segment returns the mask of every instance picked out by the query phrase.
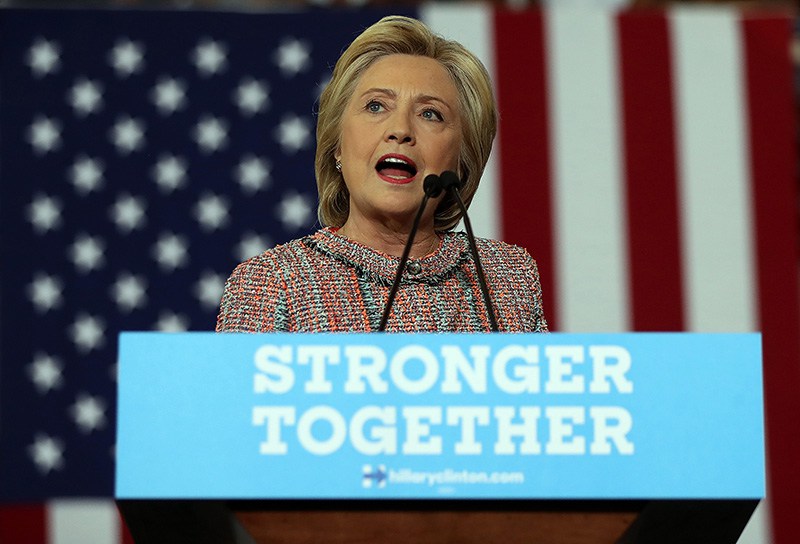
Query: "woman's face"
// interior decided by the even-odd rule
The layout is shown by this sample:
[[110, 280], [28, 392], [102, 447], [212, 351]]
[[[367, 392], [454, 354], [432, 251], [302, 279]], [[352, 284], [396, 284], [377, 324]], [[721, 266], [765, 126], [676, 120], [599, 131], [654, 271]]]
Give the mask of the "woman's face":
[[[447, 72], [438, 61], [427, 57], [396, 54], [384, 57], [373, 63], [362, 75], [343, 115], [341, 141], [336, 157], [342, 164], [342, 173], [350, 194], [350, 219], [356, 219], [400, 226], [410, 224], [423, 196], [422, 184], [426, 176], [448, 170], [457, 171], [462, 139], [461, 121], [456, 88]], [[425, 221], [432, 225], [435, 203], [431, 202], [426, 209]]]

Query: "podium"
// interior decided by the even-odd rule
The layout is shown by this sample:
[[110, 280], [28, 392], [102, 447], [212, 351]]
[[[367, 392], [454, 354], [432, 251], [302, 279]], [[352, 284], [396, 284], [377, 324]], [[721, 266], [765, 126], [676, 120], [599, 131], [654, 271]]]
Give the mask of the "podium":
[[735, 542], [764, 491], [764, 462], [760, 334], [305, 334], [121, 333], [120, 356], [116, 496], [136, 542], [517, 542], [582, 543]]

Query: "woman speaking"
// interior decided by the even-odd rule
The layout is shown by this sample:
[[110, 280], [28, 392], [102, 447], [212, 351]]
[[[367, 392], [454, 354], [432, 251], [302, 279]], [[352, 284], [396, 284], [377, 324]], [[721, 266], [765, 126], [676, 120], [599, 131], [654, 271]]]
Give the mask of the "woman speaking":
[[461, 209], [452, 192], [443, 192], [431, 200], [418, 220], [420, 225], [400, 276], [397, 269], [424, 193], [423, 182], [430, 175], [453, 170], [462, 181], [461, 198], [469, 206], [489, 156], [496, 129], [496, 107], [488, 74], [478, 59], [458, 43], [434, 35], [421, 21], [397, 16], [383, 18], [360, 34], [338, 60], [330, 82], [320, 97], [315, 168], [319, 195], [318, 217], [324, 228], [311, 235], [276, 247], [239, 265], [226, 283], [217, 324], [217, 331], [365, 332], [378, 330], [396, 276], [399, 281], [395, 299], [385, 321], [385, 330], [397, 332], [476, 332], [493, 330], [524, 332], [547, 331], [536, 263], [523, 249], [497, 241], [478, 239], [476, 243], [492, 308], [481, 294], [480, 265], [473, 257], [466, 234], [451, 231], [462, 218]]

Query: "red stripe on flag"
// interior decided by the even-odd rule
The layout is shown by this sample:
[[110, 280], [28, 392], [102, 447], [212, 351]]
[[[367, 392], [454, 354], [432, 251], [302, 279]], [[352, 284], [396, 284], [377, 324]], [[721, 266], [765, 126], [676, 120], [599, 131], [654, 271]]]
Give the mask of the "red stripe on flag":
[[684, 329], [679, 219], [672, 68], [668, 21], [663, 12], [627, 11], [618, 16], [622, 127], [627, 198], [631, 310], [631, 326], [635, 331], [680, 331]]
[[119, 510], [118, 511], [120, 530], [121, 544], [136, 544], [125, 521], [124, 518]]
[[46, 544], [47, 540], [46, 527], [46, 515], [44, 506], [40, 504], [30, 505], [0, 505], [0, 543]]
[[797, 272], [796, 250], [797, 242], [795, 167], [796, 163], [794, 114], [792, 90], [792, 68], [788, 53], [791, 33], [790, 22], [787, 18], [746, 18], [743, 23], [749, 130], [756, 238], [759, 314], [763, 342], [765, 402], [769, 480], [774, 542], [778, 544], [800, 543], [800, 526], [796, 521], [800, 509], [800, 355]]
[[527, 249], [536, 260], [541, 274], [545, 312], [551, 329], [556, 329], [555, 288], [556, 284], [551, 213], [551, 181], [549, 119], [549, 108], [546, 85], [546, 60], [543, 18], [540, 11], [515, 11], [499, 9], [495, 12], [494, 25], [497, 55], [495, 60], [499, 110], [501, 119], [499, 128], [500, 150], [500, 187], [502, 239]]

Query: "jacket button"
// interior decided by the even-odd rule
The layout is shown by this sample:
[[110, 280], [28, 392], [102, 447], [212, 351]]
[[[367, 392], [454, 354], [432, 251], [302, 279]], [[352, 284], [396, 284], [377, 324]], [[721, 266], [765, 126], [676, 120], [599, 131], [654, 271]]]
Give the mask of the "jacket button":
[[407, 265], [407, 269], [410, 274], [415, 274], [413, 275], [419, 274], [422, 270], [422, 268], [419, 262], [415, 261], [410, 261]]

